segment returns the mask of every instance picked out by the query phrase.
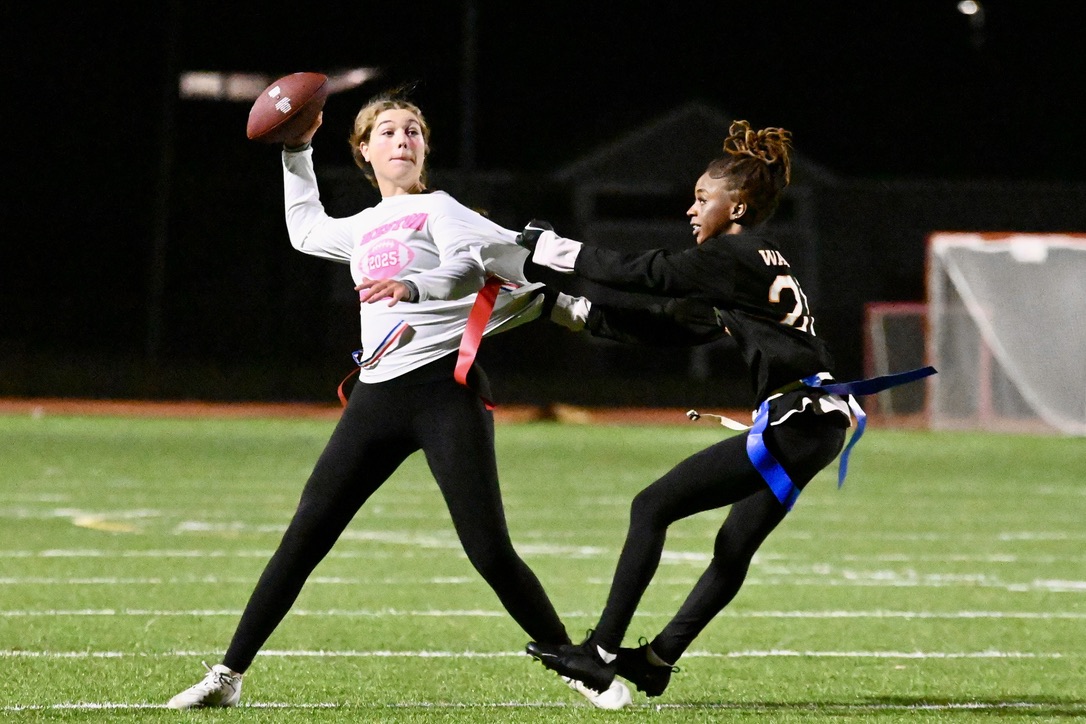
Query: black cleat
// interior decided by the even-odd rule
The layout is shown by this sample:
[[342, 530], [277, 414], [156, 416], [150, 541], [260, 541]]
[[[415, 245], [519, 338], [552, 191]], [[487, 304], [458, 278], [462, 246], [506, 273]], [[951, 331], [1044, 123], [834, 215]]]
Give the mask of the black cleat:
[[615, 663], [618, 675], [634, 684], [638, 690], [650, 697], [660, 696], [668, 686], [671, 674], [679, 671], [679, 667], [651, 663], [648, 658], [649, 645], [643, 638], [641, 645], [637, 648], [620, 648]]
[[527, 653], [539, 661], [547, 668], [565, 677], [579, 681], [589, 688], [600, 693], [607, 692], [613, 683], [616, 672], [616, 663], [606, 663], [599, 657], [595, 645], [588, 640], [580, 644], [547, 644], [531, 641], [526, 648]]

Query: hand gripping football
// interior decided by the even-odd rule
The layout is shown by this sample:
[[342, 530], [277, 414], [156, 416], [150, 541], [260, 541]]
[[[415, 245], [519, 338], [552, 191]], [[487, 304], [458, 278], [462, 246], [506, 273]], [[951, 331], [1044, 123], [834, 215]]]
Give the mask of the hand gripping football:
[[311, 72], [299, 72], [282, 77], [270, 84], [256, 99], [249, 113], [246, 136], [251, 140], [267, 143], [282, 143], [301, 134], [309, 128], [323, 108], [328, 92], [327, 75]]

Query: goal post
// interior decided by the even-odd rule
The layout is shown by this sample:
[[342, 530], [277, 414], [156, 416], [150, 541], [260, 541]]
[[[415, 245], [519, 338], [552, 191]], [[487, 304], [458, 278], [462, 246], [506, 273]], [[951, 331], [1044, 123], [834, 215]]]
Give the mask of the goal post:
[[929, 236], [927, 259], [927, 357], [940, 373], [929, 380], [927, 415], [933, 429], [979, 429], [999, 431], [1044, 431], [1086, 436], [1086, 234], [959, 233], [941, 232]]

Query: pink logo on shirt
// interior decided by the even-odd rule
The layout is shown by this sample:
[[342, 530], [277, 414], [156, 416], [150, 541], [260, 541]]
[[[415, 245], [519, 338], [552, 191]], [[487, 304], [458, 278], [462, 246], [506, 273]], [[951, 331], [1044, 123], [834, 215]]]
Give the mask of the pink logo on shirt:
[[364, 277], [371, 279], [387, 279], [395, 276], [411, 263], [415, 255], [409, 247], [396, 238], [381, 238], [392, 232], [399, 230], [420, 230], [424, 227], [428, 217], [427, 213], [413, 213], [384, 224], [365, 232], [357, 244], [363, 247], [368, 245], [358, 262], [358, 271]]
[[387, 238], [376, 241], [369, 245], [358, 261], [358, 269], [363, 277], [371, 279], [387, 279], [395, 276], [411, 263], [414, 257], [414, 252], [405, 244], [395, 239]]
[[429, 215], [425, 213], [413, 213], [367, 231], [362, 237], [359, 242], [359, 246], [364, 245], [387, 234], [392, 231], [402, 229], [419, 230], [423, 228]]

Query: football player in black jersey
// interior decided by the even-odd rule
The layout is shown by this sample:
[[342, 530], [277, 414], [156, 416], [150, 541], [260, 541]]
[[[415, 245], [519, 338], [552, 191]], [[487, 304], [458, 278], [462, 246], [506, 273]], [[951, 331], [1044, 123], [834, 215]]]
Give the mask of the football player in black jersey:
[[[531, 222], [517, 240], [533, 252], [527, 274], [534, 263], [619, 290], [651, 294], [655, 302], [640, 308], [614, 307], [559, 293], [550, 317], [568, 327], [615, 340], [648, 345], [699, 344], [730, 335], [748, 366], [761, 421], [745, 434], [727, 438], [681, 462], [633, 498], [628, 531], [604, 611], [588, 638], [580, 644], [529, 643], [528, 652], [550, 669], [604, 691], [618, 674], [650, 696], [659, 696], [668, 685], [675, 663], [705, 626], [732, 600], [742, 585], [754, 553], [784, 517], [804, 486], [840, 454], [851, 419], [847, 401], [814, 385], [832, 378], [833, 361], [823, 341], [815, 333], [815, 322], [802, 289], [782, 251], [761, 226], [774, 212], [790, 178], [791, 133], [778, 127], [754, 130], [743, 120], [731, 125], [721, 156], [710, 163], [695, 185], [694, 203], [687, 211], [696, 245], [680, 253], [663, 250], [623, 253], [560, 237], [544, 222]], [[731, 505], [715, 541], [713, 559], [671, 621], [652, 639], [635, 648], [620, 647], [634, 613], [658, 565], [669, 524], [687, 516]]]

